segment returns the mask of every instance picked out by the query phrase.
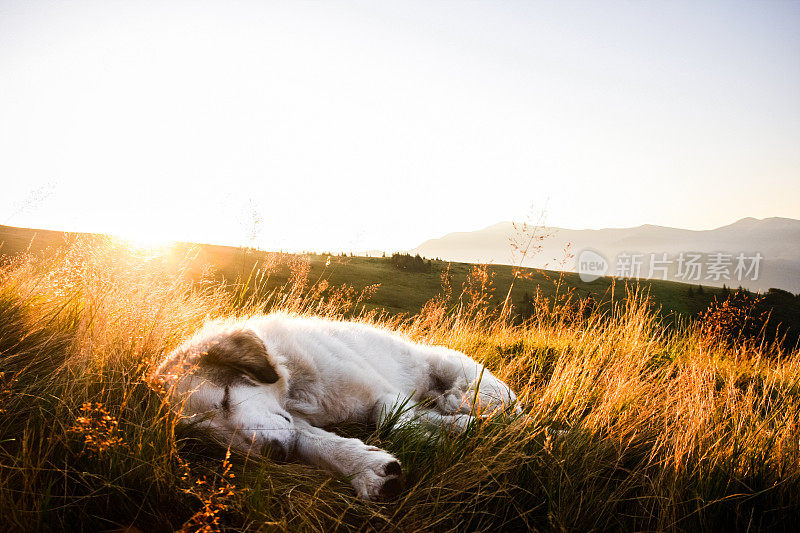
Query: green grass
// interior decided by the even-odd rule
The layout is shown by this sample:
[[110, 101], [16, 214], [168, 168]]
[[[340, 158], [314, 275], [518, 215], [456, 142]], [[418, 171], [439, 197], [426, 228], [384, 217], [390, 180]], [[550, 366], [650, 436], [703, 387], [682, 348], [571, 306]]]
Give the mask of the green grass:
[[[325, 269], [321, 257], [303, 281], [303, 266], [295, 264], [293, 282], [286, 284], [275, 271], [258, 278], [283, 287], [277, 292], [258, 284], [256, 290], [220, 284], [214, 274], [198, 278], [194, 260], [127, 249], [113, 242], [81, 243], [45, 258], [19, 257], [0, 270], [0, 530], [103, 530], [134, 526], [144, 531], [201, 530], [551, 530], [790, 530], [788, 518], [800, 512], [800, 352], [778, 354], [775, 347], [752, 342], [734, 344], [703, 334], [700, 326], [668, 327], [641, 295], [629, 294], [607, 311], [586, 317], [566, 305], [541, 306], [524, 325], [497, 314], [496, 305], [479, 297], [493, 287], [473, 285], [470, 293], [430, 302], [423, 312], [406, 319], [372, 313], [355, 294], [333, 286], [356, 281], [340, 272], [333, 261], [323, 277], [331, 286], [315, 293], [317, 273]], [[524, 416], [473, 426], [465, 435], [427, 434], [413, 429], [338, 428], [391, 451], [401, 459], [407, 478], [406, 490], [397, 501], [377, 505], [356, 500], [347, 481], [305, 465], [231, 456], [204, 443], [202, 436], [182, 429], [147, 378], [162, 356], [208, 318], [244, 315], [276, 308], [377, 322], [419, 341], [446, 345], [470, 354], [512, 385], [524, 406]], [[360, 287], [385, 274], [379, 261], [351, 259], [376, 277], [361, 281]], [[387, 299], [400, 297], [416, 278], [399, 273]], [[430, 293], [439, 292], [431, 278]]]

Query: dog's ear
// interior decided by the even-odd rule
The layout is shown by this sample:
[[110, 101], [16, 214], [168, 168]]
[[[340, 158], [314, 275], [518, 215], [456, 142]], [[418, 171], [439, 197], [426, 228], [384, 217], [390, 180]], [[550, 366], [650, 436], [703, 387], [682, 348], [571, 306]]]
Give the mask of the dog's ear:
[[235, 380], [236, 376], [244, 375], [256, 382], [271, 384], [279, 380], [280, 376], [271, 363], [265, 346], [259, 337], [252, 332], [245, 330], [239, 330], [221, 335], [213, 341], [200, 361], [200, 367], [204, 367], [221, 380], [230, 382]]

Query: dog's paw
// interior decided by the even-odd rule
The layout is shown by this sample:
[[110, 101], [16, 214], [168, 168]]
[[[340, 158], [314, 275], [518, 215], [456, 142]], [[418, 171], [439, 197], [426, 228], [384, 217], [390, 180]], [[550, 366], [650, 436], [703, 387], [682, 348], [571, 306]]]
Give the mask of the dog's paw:
[[371, 501], [383, 501], [396, 498], [403, 489], [403, 483], [402, 468], [399, 461], [387, 452], [378, 448], [368, 447], [365, 459], [364, 469], [355, 474], [352, 478], [351, 483], [360, 498]]

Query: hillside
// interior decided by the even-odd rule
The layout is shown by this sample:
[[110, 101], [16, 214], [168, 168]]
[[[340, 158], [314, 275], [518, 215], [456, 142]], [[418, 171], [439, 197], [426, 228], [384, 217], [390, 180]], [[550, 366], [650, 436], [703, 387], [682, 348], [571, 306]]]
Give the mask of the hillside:
[[[329, 287], [328, 296], [336, 288], [349, 287], [356, 293], [367, 290], [369, 297], [361, 301], [365, 308], [394, 315], [416, 315], [426, 303], [442, 293], [442, 275], [448, 273], [453, 294], [460, 294], [469, 281], [475, 264], [432, 260], [430, 272], [398, 271], [388, 258], [310, 254], [301, 256], [215, 245], [172, 243], [154, 252], [156, 257], [186, 269], [190, 279], [199, 280], [209, 275], [215, 280], [230, 286], [238, 282], [249, 281], [242, 297], [252, 295], [254, 286], [260, 294], [278, 291], [302, 277], [306, 291], [311, 291], [323, 279]], [[608, 306], [611, 302], [624, 300], [629, 290], [646, 294], [661, 317], [672, 323], [697, 317], [716, 299], [725, 299], [728, 295], [720, 288], [657, 280], [622, 280], [607, 276], [586, 283], [575, 273], [529, 268], [520, 269], [521, 275], [514, 276], [514, 267], [498, 264], [486, 267], [492, 284], [488, 287], [493, 305], [501, 305], [513, 283], [510, 300], [516, 311], [526, 317], [530, 310], [530, 300], [537, 294], [551, 300], [569, 297], [575, 300], [591, 297], [598, 306]], [[99, 241], [108, 237], [100, 235], [76, 234], [0, 226], [0, 255], [10, 256], [23, 251], [40, 252], [61, 247], [77, 238]], [[800, 298], [783, 291], [769, 291], [764, 297], [758, 309], [771, 315], [771, 327], [791, 327], [787, 341], [792, 346], [800, 336]], [[453, 298], [450, 305], [456, 306], [459, 301]]]
[[[385, 258], [315, 255], [306, 255], [309, 266], [308, 279], [314, 281], [323, 277], [333, 286], [348, 284], [360, 290], [369, 285], [381, 284], [370, 300], [370, 306], [383, 308], [393, 313], [417, 313], [426, 302], [441, 291], [441, 272], [449, 267], [446, 261], [434, 261], [431, 273], [407, 272], [397, 270]], [[213, 265], [216, 278], [230, 282], [247, 277], [268, 258], [277, 263], [265, 284], [268, 289], [280, 287], [287, 283], [291, 275], [289, 255], [214, 245], [173, 243], [168, 246], [170, 256], [177, 260], [186, 256], [194, 258], [189, 263], [191, 274], [200, 276], [204, 265]], [[544, 296], [551, 297], [555, 292], [557, 283], [561, 282], [560, 291], [574, 291], [577, 297], [592, 296], [601, 300], [625, 296], [625, 283], [609, 277], [602, 277], [590, 283], [582, 283], [577, 274], [525, 268], [525, 278], [515, 280], [511, 301], [519, 302], [525, 293], [533, 294], [538, 289]], [[77, 237], [101, 239], [101, 235], [77, 234], [68, 235], [61, 232], [0, 226], [0, 255], [11, 255], [25, 251], [38, 252], [62, 246], [71, 239]], [[686, 295], [691, 285], [655, 280], [639, 282], [638, 286], [649, 292], [654, 301], [663, 308], [665, 314], [694, 314], [705, 308], [714, 295], [721, 294], [713, 289], [694, 299], [687, 299]], [[494, 293], [505, 297], [513, 277], [513, 267], [506, 265], [492, 265]], [[449, 263], [452, 286], [459, 290], [465, 282], [472, 265], [464, 262]], [[631, 287], [637, 284], [628, 282]]]
[[[185, 277], [178, 250], [139, 250], [102, 240], [46, 255], [28, 254], [0, 264], [0, 530], [5, 531], [525, 531], [784, 531], [799, 511], [800, 471], [797, 424], [800, 413], [800, 353], [777, 351], [775, 346], [719, 332], [721, 322], [707, 321], [704, 328], [668, 326], [638, 299], [620, 302], [608, 313], [575, 314], [565, 307], [540, 311], [523, 324], [491, 314], [491, 305], [433, 306], [406, 320], [353, 311], [351, 294], [337, 300], [331, 292], [320, 307], [316, 272], [322, 272], [329, 258], [313, 257], [310, 265], [294, 256], [277, 258], [294, 266], [280, 298], [257, 292], [243, 299], [238, 284], [220, 284], [201, 272], [197, 283]], [[404, 426], [354, 424], [331, 429], [393, 453], [401, 462], [406, 485], [398, 498], [378, 504], [357, 500], [347, 479], [294, 460], [284, 461], [216, 446], [199, 425], [182, 424], [151, 375], [166, 354], [210, 318], [251, 315], [275, 310], [363, 320], [420, 342], [458, 349], [483, 363], [517, 393], [522, 414], [474, 420], [463, 434]], [[390, 271], [391, 260], [331, 259], [326, 276], [342, 281], [370, 275], [382, 280], [383, 298], [406, 306], [426, 286], [433, 292], [436, 274]], [[259, 256], [267, 263], [276, 256], [205, 247], [196, 252], [226, 259], [230, 275]], [[268, 283], [279, 282], [281, 266], [275, 268]]]
[[[698, 231], [650, 225], [627, 228], [611, 228], [595, 230], [579, 230], [560, 228], [547, 228], [544, 232], [551, 235], [541, 243], [542, 251], [529, 257], [523, 265], [537, 268], [552, 267], [562, 259], [565, 246], [571, 242], [571, 252], [576, 256], [565, 263], [565, 269], [574, 271], [575, 261], [580, 251], [592, 248], [608, 260], [613, 275], [615, 259], [619, 253], [645, 254], [642, 277], [649, 277], [647, 258], [651, 252], [660, 257], [665, 253], [674, 261], [680, 253], [699, 253], [705, 255], [721, 252], [736, 256], [743, 252], [748, 258], [759, 252], [763, 257], [760, 266], [758, 279], [752, 280], [745, 276], [740, 280], [731, 272], [731, 279], [709, 280], [705, 271], [701, 274], [701, 280], [691, 282], [719, 286], [724, 284], [764, 291], [774, 286], [795, 293], [800, 292], [800, 220], [777, 218], [762, 219], [746, 218], [726, 226], [710, 230]], [[511, 264], [512, 260], [509, 238], [516, 234], [512, 222], [503, 222], [477, 231], [452, 233], [438, 239], [428, 240], [410, 252], [429, 257], [437, 257], [453, 261]], [[677, 280], [677, 264], [673, 262], [668, 272], [668, 279]]]

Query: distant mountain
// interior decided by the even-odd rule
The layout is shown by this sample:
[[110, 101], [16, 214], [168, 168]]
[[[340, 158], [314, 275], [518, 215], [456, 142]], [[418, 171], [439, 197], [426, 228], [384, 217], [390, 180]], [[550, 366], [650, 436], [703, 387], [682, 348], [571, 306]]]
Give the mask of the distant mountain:
[[[725, 284], [734, 287], [741, 285], [756, 291], [776, 287], [796, 293], [800, 292], [800, 220], [773, 217], [764, 219], [745, 218], [729, 225], [714, 229], [698, 231], [652, 225], [594, 230], [579, 230], [549, 227], [544, 233], [551, 235], [540, 242], [541, 250], [527, 257], [522, 266], [578, 271], [577, 264], [582, 251], [589, 249], [599, 253], [608, 263], [607, 274], [633, 278], [639, 263], [638, 277], [666, 279], [717, 286]], [[437, 257], [451, 261], [502, 264], [516, 264], [509, 241], [517, 234], [511, 222], [502, 222], [477, 231], [452, 233], [438, 239], [429, 240], [410, 251], [431, 258]], [[565, 257], [564, 250], [569, 243], [569, 257]], [[754, 278], [754, 266], [758, 266], [758, 277]], [[690, 266], [690, 260], [701, 268]], [[656, 264], [651, 262], [655, 253]], [[650, 266], [656, 267], [651, 274]]]

